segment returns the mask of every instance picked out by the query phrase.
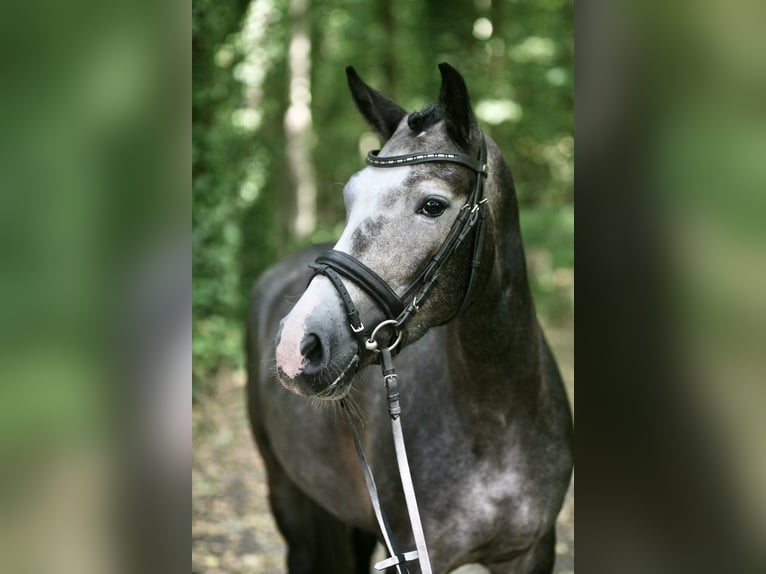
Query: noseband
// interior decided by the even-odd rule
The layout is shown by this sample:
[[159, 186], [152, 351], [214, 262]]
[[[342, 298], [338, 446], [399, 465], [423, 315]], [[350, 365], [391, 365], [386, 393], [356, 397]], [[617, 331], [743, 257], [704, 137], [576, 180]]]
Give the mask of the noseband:
[[[365, 159], [368, 166], [386, 168], [433, 162], [459, 164], [471, 169], [476, 175], [475, 182], [472, 192], [461, 209], [446, 238], [439, 249], [412, 284], [400, 296], [376, 273], [357, 259], [346, 253], [332, 249], [320, 255], [310, 267], [330, 280], [339, 294], [347, 313], [350, 327], [355, 336], [361, 357], [365, 350], [377, 350], [376, 334], [382, 326], [392, 326], [396, 334], [396, 340], [388, 345], [392, 351], [404, 337], [407, 323], [419, 310], [430, 293], [447, 261], [474, 229], [473, 252], [468, 285], [460, 307], [454, 316], [459, 315], [470, 306], [477, 276], [481, 262], [486, 214], [484, 191], [484, 182], [488, 174], [486, 141], [482, 135], [480, 149], [476, 158], [461, 153], [441, 152], [421, 152], [397, 156], [379, 157], [380, 150], [370, 151]], [[368, 295], [383, 312], [385, 320], [368, 334], [357, 309], [341, 278], [352, 281]]]

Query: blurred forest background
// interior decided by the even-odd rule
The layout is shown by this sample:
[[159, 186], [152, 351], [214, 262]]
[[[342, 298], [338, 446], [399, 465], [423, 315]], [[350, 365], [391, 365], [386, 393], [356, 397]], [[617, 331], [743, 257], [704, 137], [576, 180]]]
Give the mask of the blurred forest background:
[[346, 86], [345, 67], [352, 64], [366, 82], [413, 112], [437, 100], [440, 81], [437, 64], [446, 60], [464, 75], [480, 124], [500, 146], [514, 174], [522, 212], [521, 222], [538, 310], [544, 324], [568, 328], [573, 317], [573, 105], [573, 0], [369, 0], [193, 0], [193, 382], [195, 396], [212, 391], [219, 371], [241, 366], [243, 325], [248, 295], [254, 280], [270, 263], [305, 244], [336, 239], [343, 226], [342, 184], [362, 166], [365, 152], [380, 145], [354, 108]]

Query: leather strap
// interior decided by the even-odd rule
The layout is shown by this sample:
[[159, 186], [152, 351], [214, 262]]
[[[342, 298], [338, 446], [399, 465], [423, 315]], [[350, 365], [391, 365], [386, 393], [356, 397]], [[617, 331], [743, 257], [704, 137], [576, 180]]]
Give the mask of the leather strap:
[[481, 260], [483, 248], [486, 217], [486, 211], [485, 204], [481, 202], [478, 212], [478, 222], [476, 226], [476, 234], [474, 240], [474, 244], [473, 255], [471, 265], [471, 272], [469, 276], [469, 281], [463, 301], [460, 308], [457, 313], [457, 316], [462, 315], [474, 301], [475, 297], [475, 284], [479, 269], [481, 265]]
[[400, 314], [404, 306], [400, 299], [384, 280], [371, 269], [353, 257], [343, 252], [331, 249], [318, 256], [315, 263], [331, 267], [344, 277], [363, 287], [385, 314], [386, 318], [395, 318]]
[[[396, 548], [388, 520], [382, 508], [373, 475], [366, 457], [353, 419], [347, 407], [346, 401], [342, 398], [341, 403], [348, 424], [351, 429], [356, 452], [358, 457], [372, 507], [386, 547], [391, 558], [376, 564], [375, 567], [380, 570], [390, 566], [396, 566], [397, 574], [409, 574], [404, 562], [415, 559], [417, 555], [407, 558], [411, 553], [400, 554]], [[385, 561], [383, 568], [378, 567]]]
[[347, 314], [349, 325], [357, 340], [357, 344], [360, 349], [364, 349], [364, 344], [365, 336], [364, 332], [365, 328], [361, 321], [359, 313], [349, 293], [339, 275], [329, 266], [314, 263], [309, 265], [310, 268], [314, 269], [316, 273], [326, 276], [331, 282], [340, 296]]
[[390, 525], [381, 505], [376, 485], [352, 417], [348, 410], [345, 399], [341, 400], [341, 405], [351, 431], [356, 451], [372, 507], [387, 550], [390, 557], [375, 564], [375, 569], [381, 571], [395, 565], [398, 574], [408, 574], [405, 562], [417, 560], [420, 564], [421, 574], [432, 574], [431, 566], [408, 461], [401, 422], [401, 406], [399, 400], [398, 377], [393, 365], [390, 349], [386, 347], [380, 349], [382, 371], [387, 395], [387, 399], [398, 469], [409, 517], [411, 529], [417, 550], [400, 553], [396, 547]]
[[411, 528], [417, 551], [417, 557], [421, 567], [421, 574], [432, 574], [431, 566], [411, 476], [404, 440], [400, 417], [401, 411], [398, 388], [397, 375], [394, 369], [391, 354], [389, 348], [382, 348], [380, 352], [383, 375], [387, 392], [394, 444], [400, 477], [410, 521]]
[[374, 150], [369, 152], [366, 158], [366, 164], [376, 167], [396, 167], [404, 165], [416, 164], [430, 162], [445, 162], [461, 164], [478, 173], [488, 170], [484, 160], [481, 158], [477, 159], [461, 153], [441, 152], [421, 152], [403, 155], [393, 156], [388, 156], [384, 158], [379, 157], [380, 150]]
[[[486, 142], [482, 137], [478, 161], [466, 162], [462, 159], [454, 162], [469, 166], [476, 171], [477, 175], [473, 191], [453, 224], [447, 237], [431, 260], [418, 277], [401, 296], [402, 300], [410, 302], [403, 313], [399, 318], [397, 326], [401, 329], [417, 311], [433, 287], [442, 269], [452, 255], [478, 223], [479, 227], [474, 237], [474, 253], [473, 262], [480, 262], [484, 236], [483, 226], [486, 215], [486, 202], [483, 185], [488, 172]], [[472, 264], [467, 288], [460, 307], [454, 316], [462, 314], [470, 305], [479, 265]]]

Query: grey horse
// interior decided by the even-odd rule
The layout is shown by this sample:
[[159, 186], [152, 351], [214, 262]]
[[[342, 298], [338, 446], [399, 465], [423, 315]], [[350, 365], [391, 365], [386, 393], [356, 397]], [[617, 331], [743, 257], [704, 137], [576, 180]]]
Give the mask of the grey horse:
[[[444, 63], [439, 103], [411, 114], [363, 82], [350, 67], [347, 71], [351, 95], [363, 116], [385, 141], [380, 158], [433, 150], [475, 154], [483, 134], [487, 147], [487, 223], [475, 288], [467, 309], [458, 313], [468, 288], [471, 260], [470, 241], [460, 245], [444, 267], [430, 295], [406, 328], [406, 343], [394, 360], [400, 381], [403, 425], [412, 476], [434, 573], [444, 573], [474, 562], [494, 573], [551, 573], [555, 555], [555, 523], [569, 483], [573, 464], [571, 411], [556, 363], [538, 322], [528, 283], [513, 177], [496, 144], [479, 129], [462, 75]], [[290, 574], [369, 573], [371, 556], [380, 536], [350, 434], [337, 400], [344, 399], [360, 424], [361, 438], [398, 546], [408, 551], [414, 545], [396, 465], [385, 394], [375, 352], [360, 353], [339, 293], [329, 279], [307, 267], [327, 246], [315, 246], [292, 255], [265, 272], [254, 287], [247, 324], [248, 406], [253, 433], [266, 465], [271, 508], [288, 547], [287, 563]], [[349, 254], [374, 271], [398, 294], [414, 281], [443, 242], [473, 186], [475, 174], [459, 164], [425, 163], [390, 168], [366, 167], [350, 178], [343, 192], [347, 215], [346, 227], [333, 249]], [[353, 281], [343, 281], [368, 330], [386, 318], [379, 305]], [[408, 564], [409, 572], [418, 572], [417, 564]]]

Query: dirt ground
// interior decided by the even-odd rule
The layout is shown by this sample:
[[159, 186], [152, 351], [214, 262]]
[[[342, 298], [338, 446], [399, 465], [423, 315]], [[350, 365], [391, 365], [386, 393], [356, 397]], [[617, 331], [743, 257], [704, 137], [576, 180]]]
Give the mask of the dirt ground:
[[[196, 574], [284, 574], [285, 545], [276, 527], [268, 507], [266, 482], [263, 466], [250, 435], [244, 404], [244, 372], [235, 372], [222, 377], [217, 394], [194, 408], [192, 421], [194, 442], [192, 470], [192, 572]], [[574, 495], [572, 486], [558, 520], [557, 560], [554, 572], [560, 574], [574, 574]], [[546, 333], [556, 355], [574, 406], [574, 373], [572, 329], [546, 329]], [[477, 573], [485, 570], [460, 568], [460, 574]]]

